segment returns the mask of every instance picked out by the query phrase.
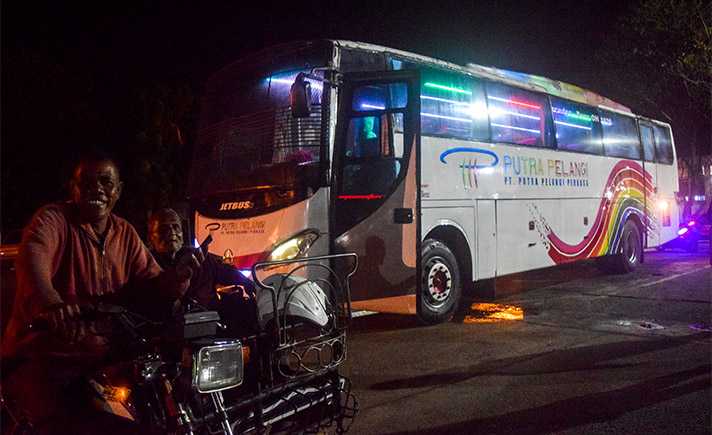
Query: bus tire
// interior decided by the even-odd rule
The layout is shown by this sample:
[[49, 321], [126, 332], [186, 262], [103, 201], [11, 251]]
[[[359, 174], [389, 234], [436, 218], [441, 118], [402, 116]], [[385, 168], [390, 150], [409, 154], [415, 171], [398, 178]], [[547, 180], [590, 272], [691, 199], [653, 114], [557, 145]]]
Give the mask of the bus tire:
[[611, 271], [614, 273], [631, 273], [635, 271], [641, 262], [643, 253], [641, 232], [638, 226], [631, 220], [627, 220], [624, 225], [621, 236], [618, 251], [611, 259]]
[[461, 283], [457, 261], [453, 253], [443, 242], [433, 239], [428, 239], [423, 243], [422, 256], [421, 289], [417, 302], [418, 317], [421, 322], [427, 325], [432, 325], [447, 322], [453, 315], [459, 302], [461, 291]]

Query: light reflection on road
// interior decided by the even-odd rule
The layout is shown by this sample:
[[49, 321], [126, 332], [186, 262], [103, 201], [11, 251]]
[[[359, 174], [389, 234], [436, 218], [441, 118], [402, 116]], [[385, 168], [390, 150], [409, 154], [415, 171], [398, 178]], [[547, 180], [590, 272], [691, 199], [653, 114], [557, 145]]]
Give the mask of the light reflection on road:
[[523, 310], [519, 307], [508, 305], [489, 303], [474, 303], [471, 307], [471, 313], [465, 316], [463, 323], [482, 323], [497, 322], [507, 320], [523, 320]]

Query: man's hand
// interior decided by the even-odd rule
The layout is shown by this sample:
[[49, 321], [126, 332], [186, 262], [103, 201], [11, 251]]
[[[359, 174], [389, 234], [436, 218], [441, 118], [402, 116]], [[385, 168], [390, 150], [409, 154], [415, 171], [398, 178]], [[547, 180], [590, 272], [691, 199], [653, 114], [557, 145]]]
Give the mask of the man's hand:
[[201, 249], [190, 248], [188, 247], [182, 247], [176, 254], [174, 265], [174, 270], [177, 275], [185, 279], [190, 279], [199, 269], [205, 258]]
[[72, 344], [82, 340], [86, 336], [85, 324], [79, 317], [81, 313], [79, 306], [75, 304], [58, 303], [50, 306], [40, 313], [39, 317], [47, 321], [52, 332], [58, 338]]

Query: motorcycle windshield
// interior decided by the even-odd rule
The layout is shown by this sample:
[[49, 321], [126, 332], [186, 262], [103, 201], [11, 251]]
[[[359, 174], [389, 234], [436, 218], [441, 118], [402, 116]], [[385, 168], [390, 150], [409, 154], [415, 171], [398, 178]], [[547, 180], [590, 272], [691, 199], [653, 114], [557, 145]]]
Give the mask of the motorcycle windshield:
[[299, 73], [311, 74], [323, 78], [323, 71], [313, 71], [330, 65], [332, 53], [330, 45], [311, 44], [298, 47], [283, 47], [281, 51], [257, 54], [231, 65], [216, 74], [208, 81], [187, 193], [189, 197], [195, 198], [255, 188], [317, 187], [323, 179], [324, 166], [326, 139], [321, 130], [326, 120], [322, 119], [322, 97], [324, 87], [322, 81], [310, 79], [312, 94], [312, 112], [308, 118], [293, 118], [290, 109], [290, 88]]

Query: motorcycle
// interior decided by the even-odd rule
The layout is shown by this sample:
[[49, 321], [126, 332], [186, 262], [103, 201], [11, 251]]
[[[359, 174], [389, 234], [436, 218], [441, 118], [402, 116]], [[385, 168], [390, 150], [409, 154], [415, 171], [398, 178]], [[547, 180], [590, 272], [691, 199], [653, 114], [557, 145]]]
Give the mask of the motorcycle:
[[[351, 382], [339, 374], [338, 367], [346, 358], [345, 330], [352, 322], [348, 281], [357, 268], [357, 254], [339, 254], [305, 259], [255, 264], [252, 269], [253, 280], [258, 286], [254, 307], [256, 323], [246, 328], [234, 319], [222, 319], [218, 312], [195, 308], [168, 322], [156, 323], [118, 306], [102, 304], [83, 314], [88, 322], [107, 318], [111, 323], [111, 356], [87, 379], [93, 408], [111, 414], [156, 433], [182, 434], [289, 433], [316, 433], [335, 426], [335, 433], [346, 433], [358, 410], [358, 404], [351, 390]], [[31, 432], [31, 427], [9, 400], [2, 399], [3, 410], [14, 424], [13, 433]], [[243, 297], [224, 291], [220, 298]], [[333, 266], [339, 262], [349, 262], [350, 266]], [[33, 323], [32, 328], [42, 329], [41, 322]], [[230, 311], [222, 309], [223, 317], [230, 317]]]

